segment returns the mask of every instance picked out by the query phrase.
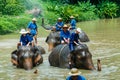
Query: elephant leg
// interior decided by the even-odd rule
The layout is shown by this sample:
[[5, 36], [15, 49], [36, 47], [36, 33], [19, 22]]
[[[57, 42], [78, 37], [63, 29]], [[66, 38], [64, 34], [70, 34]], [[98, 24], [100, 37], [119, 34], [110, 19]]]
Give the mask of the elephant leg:
[[48, 47], [48, 51], [51, 51], [53, 48], [53, 43], [48, 43], [49, 49]]
[[17, 66], [18, 64], [18, 62], [16, 60], [12, 59], [11, 58], [11, 63], [12, 61], [13, 65]]

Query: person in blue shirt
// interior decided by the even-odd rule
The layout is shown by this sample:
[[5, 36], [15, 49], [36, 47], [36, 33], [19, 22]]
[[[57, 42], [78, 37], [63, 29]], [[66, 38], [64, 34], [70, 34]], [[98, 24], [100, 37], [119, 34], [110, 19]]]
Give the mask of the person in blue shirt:
[[76, 68], [72, 68], [70, 72], [69, 73], [70, 76], [67, 77], [66, 80], [85, 80], [87, 79], [83, 76], [82, 76], [80, 71]]
[[70, 32], [68, 30], [69, 27], [66, 25], [65, 24], [60, 32], [60, 39], [62, 44], [67, 43], [68, 45], [70, 38]]
[[71, 24], [70, 30], [76, 29], [76, 21], [74, 16], [70, 16], [71, 21], [70, 19], [70, 26]]
[[58, 20], [56, 24], [55, 23], [55, 27], [56, 31], [61, 31], [64, 24], [62, 20], [62, 18], [58, 18]]
[[[70, 68], [75, 66], [75, 58], [76, 56], [74, 52], [75, 48], [75, 46], [80, 44], [81, 43], [79, 39], [79, 34], [81, 31], [80, 27], [79, 29], [78, 27], [75, 31], [75, 32], [72, 33], [70, 37], [69, 47], [70, 51], [69, 60], [69, 64]], [[74, 60], [71, 60], [72, 59]]]
[[27, 46], [31, 45], [34, 46], [33, 39], [32, 37], [27, 34], [29, 32], [24, 29], [21, 29], [20, 34], [21, 32], [20, 40], [18, 44], [17, 43], [17, 48], [20, 46]]
[[36, 22], [37, 21], [35, 17], [34, 19], [33, 17], [32, 22], [29, 23], [27, 29], [28, 27], [28, 30], [30, 34], [33, 38], [37, 46], [37, 38], [38, 30]]

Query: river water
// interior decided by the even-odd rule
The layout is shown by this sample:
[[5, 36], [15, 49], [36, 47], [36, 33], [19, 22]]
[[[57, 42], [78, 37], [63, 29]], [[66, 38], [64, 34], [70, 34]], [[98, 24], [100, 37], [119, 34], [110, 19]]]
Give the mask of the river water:
[[[94, 71], [79, 69], [82, 73], [81, 75], [85, 76], [87, 79], [88, 80], [120, 80], [120, 25], [120, 18], [115, 19], [99, 20], [91, 21], [81, 22], [77, 24], [82, 30], [86, 32], [90, 39], [90, 42], [85, 43], [88, 45], [89, 49], [92, 54], [93, 58], [92, 57], [95, 67], [97, 67], [97, 60], [98, 58], [101, 59], [102, 69], [102, 71], [98, 71], [94, 70]], [[39, 37], [38, 39], [39, 45], [40, 45], [45, 48], [46, 52], [47, 53], [43, 55], [44, 60], [42, 64], [36, 67], [31, 70], [27, 71], [23, 69], [19, 69], [12, 65], [11, 62], [11, 52], [16, 49], [16, 44], [19, 40], [19, 35], [16, 37], [15, 38], [11, 37], [7, 37], [8, 35], [6, 36], [0, 36], [1, 40], [0, 41], [0, 80], [65, 80], [68, 75], [69, 69], [63, 69], [55, 67], [50, 66], [48, 61], [48, 57], [50, 53], [47, 51], [48, 47], [46, 43], [45, 42], [45, 38], [43, 38]], [[35, 74], [33, 73], [37, 68], [38, 72], [39, 73]], [[44, 34], [44, 33], [45, 32], [41, 33]]]

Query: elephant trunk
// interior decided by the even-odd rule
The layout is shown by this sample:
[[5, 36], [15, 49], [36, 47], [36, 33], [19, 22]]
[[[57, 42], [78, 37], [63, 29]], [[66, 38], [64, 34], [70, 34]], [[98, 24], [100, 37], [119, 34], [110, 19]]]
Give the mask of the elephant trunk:
[[26, 58], [23, 63], [23, 68], [27, 70], [29, 70], [33, 68], [32, 58]]
[[95, 70], [95, 68], [93, 62], [91, 58], [87, 58], [86, 61], [85, 65], [84, 66], [89, 70]]

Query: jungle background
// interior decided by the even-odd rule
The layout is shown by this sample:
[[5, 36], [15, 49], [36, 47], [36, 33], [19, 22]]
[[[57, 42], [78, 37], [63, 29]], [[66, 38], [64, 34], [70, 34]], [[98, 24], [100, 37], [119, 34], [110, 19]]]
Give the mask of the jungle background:
[[34, 16], [35, 18], [36, 16], [37, 20], [38, 27], [41, 27], [41, 18], [45, 18], [45, 24], [53, 25], [55, 24], [58, 17], [62, 17], [64, 22], [67, 23], [69, 22], [69, 18], [72, 14], [76, 18], [77, 22], [93, 20], [100, 19], [111, 18], [115, 18], [120, 17], [120, 1], [118, 0], [0, 0], [0, 35], [3, 35], [11, 33], [18, 33], [18, 31], [22, 28], [26, 28], [28, 24], [28, 21], [29, 23]]

